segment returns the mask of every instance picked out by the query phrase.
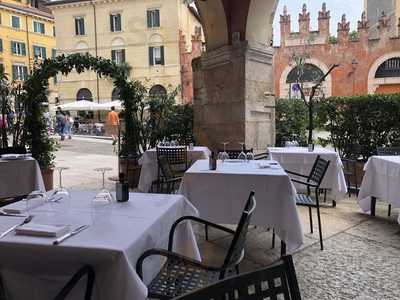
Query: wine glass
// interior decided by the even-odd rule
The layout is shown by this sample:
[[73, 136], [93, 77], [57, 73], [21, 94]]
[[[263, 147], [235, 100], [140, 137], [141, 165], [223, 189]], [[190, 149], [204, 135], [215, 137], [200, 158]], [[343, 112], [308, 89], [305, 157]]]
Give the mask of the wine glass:
[[51, 202], [57, 202], [61, 200], [68, 200], [70, 199], [70, 195], [67, 189], [62, 186], [62, 172], [69, 169], [69, 167], [63, 166], [59, 166], [55, 168], [58, 172], [59, 176], [59, 185], [54, 191], [54, 192], [47, 200]]
[[222, 161], [223, 162], [228, 159], [229, 159], [229, 155], [226, 151], [226, 145], [230, 143], [228, 142], [223, 142], [224, 151], [219, 153], [218, 159]]
[[110, 218], [111, 212], [111, 205], [114, 200], [114, 196], [112, 194], [105, 186], [105, 173], [112, 170], [112, 168], [106, 167], [96, 168], [93, 170], [102, 173], [102, 187], [101, 189], [92, 200], [91, 204], [92, 208], [92, 217], [94, 223], [98, 223], [106, 221]]
[[238, 159], [243, 161], [244, 163], [246, 160], [246, 155], [244, 147], [245, 143], [242, 142], [238, 144], [242, 145], [241, 146], [241, 150], [242, 150], [238, 156]]
[[250, 152], [247, 152], [246, 156], [246, 160], [249, 164], [250, 162], [250, 161], [254, 160], [254, 153], [252, 151], [248, 151]]

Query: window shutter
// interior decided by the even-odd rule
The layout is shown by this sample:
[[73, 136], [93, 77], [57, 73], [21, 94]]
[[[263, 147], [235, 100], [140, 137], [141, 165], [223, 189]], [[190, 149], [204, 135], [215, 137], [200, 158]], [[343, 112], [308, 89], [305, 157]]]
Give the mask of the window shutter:
[[45, 27], [44, 23], [41, 23], [41, 33], [44, 34], [45, 34]]
[[13, 64], [12, 69], [12, 76], [13, 80], [16, 80], [17, 78], [17, 66], [14, 66]]
[[83, 17], [80, 22], [81, 26], [81, 35], [85, 35], [85, 25]]
[[15, 54], [16, 54], [16, 43], [13, 41], [11, 41], [11, 45], [12, 53]]
[[122, 29], [122, 23], [121, 14], [117, 14], [116, 17], [116, 29], [117, 31], [121, 31]]
[[152, 27], [151, 20], [151, 12], [149, 9], [147, 12], [147, 24], [148, 28], [151, 28]]
[[42, 54], [42, 59], [46, 59], [46, 48], [44, 47], [41, 48], [42, 52], [41, 50]]
[[165, 64], [164, 55], [164, 46], [162, 46], [160, 47], [161, 57], [161, 64], [164, 65]]
[[125, 49], [122, 49], [122, 63], [125, 63]]
[[22, 78], [24, 81], [27, 77], [28, 73], [27, 66], [23, 66], [23, 71]]
[[3, 43], [1, 38], [0, 41], [0, 52], [3, 52]]
[[110, 15], [110, 31], [113, 32], [115, 31], [113, 19], [114, 16], [111, 14]]
[[111, 59], [114, 63], [116, 60], [116, 50], [111, 50]]
[[78, 26], [79, 24], [78, 23], [78, 19], [75, 19], [75, 31], [77, 36], [79, 34], [79, 30]]
[[24, 56], [26, 56], [26, 47], [25, 43], [21, 43], [21, 54]]
[[158, 10], [156, 10], [154, 11], [155, 15], [155, 27], [160, 27], [160, 11]]
[[149, 65], [152, 66], [154, 65], [153, 52], [153, 47], [149, 47]]

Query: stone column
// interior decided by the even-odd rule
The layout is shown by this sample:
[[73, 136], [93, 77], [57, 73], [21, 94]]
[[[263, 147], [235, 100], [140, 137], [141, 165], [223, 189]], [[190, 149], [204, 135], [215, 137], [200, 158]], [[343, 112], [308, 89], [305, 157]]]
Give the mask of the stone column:
[[248, 149], [253, 148], [256, 152], [265, 151], [267, 146], [274, 144], [275, 134], [275, 102], [273, 90], [273, 83], [272, 60], [273, 52], [272, 48], [252, 46], [245, 42], [236, 41], [229, 45], [205, 53], [199, 58], [193, 61], [194, 81], [195, 137], [198, 144], [205, 145], [214, 150], [222, 148], [221, 142], [230, 142], [228, 149], [240, 149], [238, 142], [245, 142]]

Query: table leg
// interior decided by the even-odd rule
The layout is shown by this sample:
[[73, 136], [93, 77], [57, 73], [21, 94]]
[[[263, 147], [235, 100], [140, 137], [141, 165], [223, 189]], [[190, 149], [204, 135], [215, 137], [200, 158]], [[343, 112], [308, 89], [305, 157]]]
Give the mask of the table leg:
[[286, 254], [286, 243], [283, 241], [281, 241], [281, 256], [285, 256]]
[[376, 199], [377, 201], [376, 197], [371, 197], [371, 216], [375, 216], [376, 204]]

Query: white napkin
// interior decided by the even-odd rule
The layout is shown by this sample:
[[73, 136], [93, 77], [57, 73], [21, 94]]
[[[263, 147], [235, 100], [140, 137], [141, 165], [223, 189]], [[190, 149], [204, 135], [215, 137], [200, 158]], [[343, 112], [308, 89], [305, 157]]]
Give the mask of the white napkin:
[[32, 223], [28, 223], [23, 225], [16, 228], [16, 234], [19, 235], [37, 236], [44, 237], [58, 237], [70, 232], [70, 226], [68, 225], [49, 225]]
[[25, 199], [15, 203], [10, 204], [3, 208], [4, 213], [21, 214], [45, 204], [45, 198], [43, 197], [39, 196], [28, 200], [28, 204], [27, 204]]

